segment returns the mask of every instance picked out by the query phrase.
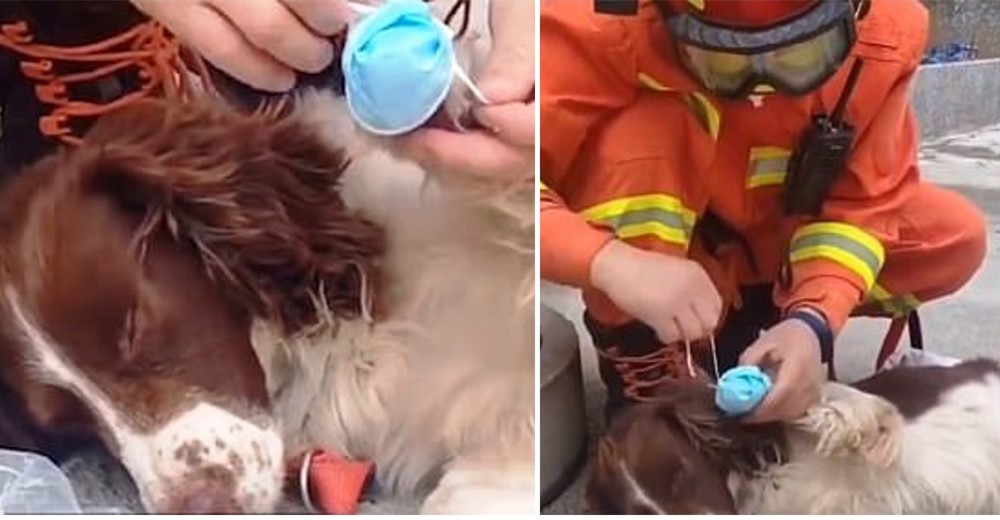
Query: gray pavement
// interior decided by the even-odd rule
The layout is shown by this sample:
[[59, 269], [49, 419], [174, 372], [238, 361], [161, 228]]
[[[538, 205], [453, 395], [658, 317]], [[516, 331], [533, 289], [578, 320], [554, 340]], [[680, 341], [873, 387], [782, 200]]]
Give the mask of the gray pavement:
[[[1000, 346], [994, 338], [1000, 338], [1000, 264], [1000, 126], [928, 144], [922, 148], [921, 161], [923, 176], [929, 181], [959, 191], [979, 206], [989, 218], [990, 243], [985, 264], [969, 284], [963, 290], [944, 300], [926, 304], [921, 311], [926, 349], [957, 358], [987, 356], [1000, 359]], [[583, 371], [590, 433], [593, 440], [599, 425], [603, 394], [596, 370], [596, 360], [589, 340], [580, 320], [582, 309], [576, 292], [563, 287], [543, 284], [540, 300], [573, 321], [581, 338]], [[838, 375], [845, 380], [853, 380], [865, 376], [871, 369], [886, 327], [885, 320], [852, 319], [839, 339], [837, 363]], [[570, 487], [542, 512], [548, 514], [577, 514], [581, 512], [583, 476], [587, 473], [586, 467]]]

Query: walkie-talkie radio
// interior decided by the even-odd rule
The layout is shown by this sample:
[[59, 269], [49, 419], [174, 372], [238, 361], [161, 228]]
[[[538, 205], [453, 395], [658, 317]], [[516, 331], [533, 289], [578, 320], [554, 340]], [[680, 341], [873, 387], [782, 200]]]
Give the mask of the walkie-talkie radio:
[[847, 102], [855, 86], [863, 64], [859, 57], [852, 66], [844, 89], [831, 115], [818, 115], [813, 118], [812, 125], [800, 139], [799, 143], [789, 163], [789, 177], [785, 199], [786, 213], [790, 215], [805, 215], [816, 216], [821, 212], [823, 204], [833, 185], [845, 169], [853, 145], [855, 134], [854, 128], [843, 120]]

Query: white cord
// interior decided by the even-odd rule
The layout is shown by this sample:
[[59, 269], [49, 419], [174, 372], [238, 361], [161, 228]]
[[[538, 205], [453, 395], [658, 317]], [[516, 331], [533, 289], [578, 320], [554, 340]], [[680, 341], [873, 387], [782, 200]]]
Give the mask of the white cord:
[[695, 378], [697, 374], [696, 373], [693, 363], [693, 359], [690, 340], [685, 339], [686, 362], [688, 371], [690, 377]]
[[372, 313], [373, 297], [371, 289], [368, 285], [368, 278], [364, 268], [360, 264], [354, 263], [355, 268], [358, 270], [360, 278], [360, 306], [362, 317], [365, 322], [370, 324], [374, 322]]
[[[720, 372], [717, 351], [714, 336], [709, 336], [710, 347], [711, 351], [715, 380], [718, 381], [720, 377]], [[691, 343], [689, 340], [685, 339], [685, 351], [686, 363], [689, 374], [692, 378], [696, 376], [696, 372], [694, 367]]]
[[303, 503], [309, 511], [315, 514], [319, 512], [315, 507], [312, 501], [309, 486], [309, 470], [311, 465], [311, 461], [314, 453], [310, 451], [306, 455], [302, 463], [300, 470], [299, 478], [300, 492], [302, 497]]
[[709, 336], [711, 352], [712, 356], [715, 379], [717, 382], [720, 377], [720, 373], [719, 364], [716, 345], [715, 341], [714, 336]]
[[347, 5], [357, 13], [362, 15], [366, 15], [370, 14], [378, 8], [373, 6], [368, 5], [358, 2], [351, 1], [347, 1]]
[[491, 104], [485, 96], [478, 88], [464, 70], [458, 63], [456, 58], [454, 65], [454, 72], [457, 78], [467, 86], [477, 101], [484, 105]]

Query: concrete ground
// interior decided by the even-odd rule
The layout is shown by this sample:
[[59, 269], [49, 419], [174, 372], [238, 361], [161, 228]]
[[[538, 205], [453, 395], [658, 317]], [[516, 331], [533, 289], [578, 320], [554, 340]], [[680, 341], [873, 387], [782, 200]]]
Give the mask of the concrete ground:
[[[1000, 131], [1000, 126], [971, 134], [954, 137], [924, 146], [920, 156], [924, 179], [958, 190], [980, 207], [988, 217], [990, 243], [986, 263], [967, 287], [950, 298], [922, 306], [921, 314], [926, 348], [931, 351], [960, 358], [979, 356], [1000, 357], [1000, 347], [991, 340], [1000, 336], [1000, 277]], [[596, 358], [580, 318], [582, 308], [576, 292], [562, 287], [543, 284], [541, 301], [574, 322], [581, 340], [583, 369], [589, 428], [592, 441], [598, 429], [604, 393], [596, 371]], [[839, 340], [837, 363], [838, 375], [843, 380], [859, 379], [871, 370], [886, 327], [884, 320], [853, 319]], [[583, 468], [570, 488], [543, 510], [543, 514], [579, 514], [582, 510], [582, 485], [587, 469]]]

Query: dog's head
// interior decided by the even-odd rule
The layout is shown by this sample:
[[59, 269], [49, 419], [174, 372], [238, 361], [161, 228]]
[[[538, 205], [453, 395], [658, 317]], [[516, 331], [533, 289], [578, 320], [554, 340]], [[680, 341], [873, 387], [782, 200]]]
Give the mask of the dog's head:
[[352, 318], [362, 313], [364, 294], [375, 283], [381, 244], [380, 230], [350, 213], [339, 199], [336, 182], [344, 160], [296, 121], [275, 115], [242, 116], [216, 105], [148, 101], [105, 117], [92, 129], [81, 146], [45, 160], [23, 174], [2, 196], [0, 227], [3, 251], [2, 312], [6, 333], [0, 342], [3, 378], [18, 391], [30, 417], [42, 430], [97, 435], [116, 454], [136, 481], [146, 507], [155, 512], [269, 512], [279, 497], [284, 467], [282, 442], [270, 413], [263, 375], [249, 340], [252, 319], [271, 320], [290, 335], [322, 319]]
[[596, 462], [587, 487], [587, 505], [591, 512], [602, 514], [736, 514], [736, 509], [727, 485], [728, 472], [751, 470], [759, 455], [778, 449], [780, 436], [776, 426], [749, 426], [722, 416], [714, 407], [713, 390], [702, 380], [687, 382], [669, 382], [655, 401], [636, 405], [624, 411], [614, 419], [607, 432], [599, 441]]

